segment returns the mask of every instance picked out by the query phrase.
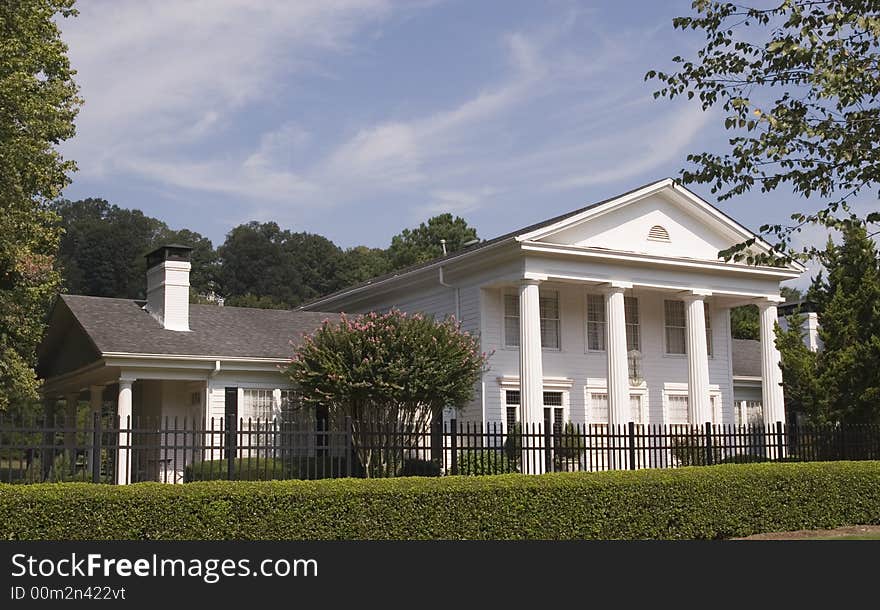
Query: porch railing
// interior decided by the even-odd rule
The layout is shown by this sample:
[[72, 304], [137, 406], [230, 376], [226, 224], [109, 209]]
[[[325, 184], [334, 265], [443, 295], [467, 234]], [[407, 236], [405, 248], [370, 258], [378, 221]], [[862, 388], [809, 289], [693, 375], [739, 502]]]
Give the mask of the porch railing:
[[84, 481], [117, 484], [150, 481], [174, 483], [216, 479], [247, 480], [499, 474], [509, 472], [532, 474], [563, 471], [592, 471], [693, 466], [762, 461], [880, 460], [880, 425], [844, 425], [810, 426], [778, 423], [773, 425], [627, 425], [571, 424], [545, 427], [535, 423], [511, 429], [500, 423], [449, 421], [421, 429], [407, 429], [392, 423], [342, 421], [338, 426], [226, 418], [211, 420], [126, 418], [92, 416], [87, 420], [15, 420], [0, 418], [0, 482]]

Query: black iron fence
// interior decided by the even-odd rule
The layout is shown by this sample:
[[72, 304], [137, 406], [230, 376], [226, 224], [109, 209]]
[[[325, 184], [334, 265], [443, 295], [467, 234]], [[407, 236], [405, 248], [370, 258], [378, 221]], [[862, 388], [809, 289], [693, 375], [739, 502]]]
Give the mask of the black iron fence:
[[500, 423], [481, 424], [454, 420], [420, 429], [407, 429], [391, 423], [343, 421], [332, 427], [323, 424], [232, 419], [202, 420], [129, 418], [122, 422], [113, 417], [93, 415], [87, 420], [18, 421], [0, 418], [0, 482], [84, 481], [119, 484], [146, 481], [177, 483], [215, 479], [248, 480], [501, 474], [511, 472], [534, 474], [556, 471], [590, 471], [659, 468], [766, 461], [880, 460], [880, 425], [809, 426], [778, 423], [774, 425], [629, 425], [571, 424], [548, 427], [532, 424], [510, 428]]

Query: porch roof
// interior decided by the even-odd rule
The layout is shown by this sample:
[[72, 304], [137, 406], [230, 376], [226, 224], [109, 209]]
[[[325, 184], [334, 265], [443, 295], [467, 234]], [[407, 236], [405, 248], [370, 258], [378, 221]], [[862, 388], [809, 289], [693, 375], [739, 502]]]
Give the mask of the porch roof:
[[194, 304], [190, 306], [190, 332], [168, 330], [142, 308], [143, 302], [137, 300], [70, 295], [61, 295], [55, 305], [47, 334], [38, 351], [42, 368], [55, 374], [62, 372], [52, 365], [53, 354], [67, 342], [70, 332], [85, 334], [99, 357], [115, 354], [140, 354], [178, 356], [207, 356], [221, 358], [287, 359], [292, 355], [293, 347], [300, 342], [303, 334], [312, 332], [327, 318], [335, 318], [340, 314], [283, 310], [271, 310]]

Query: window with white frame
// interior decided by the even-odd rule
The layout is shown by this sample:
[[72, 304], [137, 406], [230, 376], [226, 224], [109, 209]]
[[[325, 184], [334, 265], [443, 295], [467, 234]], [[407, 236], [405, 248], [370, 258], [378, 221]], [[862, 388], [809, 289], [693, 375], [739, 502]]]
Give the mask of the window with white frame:
[[590, 423], [595, 424], [607, 424], [609, 421], [609, 404], [607, 391], [589, 392]]
[[587, 346], [589, 351], [605, 351], [606, 326], [604, 296], [596, 294], [587, 294]]
[[664, 317], [666, 352], [668, 354], [686, 354], [686, 323], [684, 302], [677, 300], [664, 300]]
[[643, 402], [641, 394], [630, 394], [630, 402], [631, 418], [634, 423], [639, 424], [644, 423]]
[[520, 390], [505, 390], [505, 401], [506, 413], [505, 411], [507, 429], [512, 430], [515, 426], [518, 420], [520, 400]]
[[[561, 332], [559, 298], [559, 293], [555, 291], [541, 291], [539, 295], [539, 309], [541, 342], [542, 348], [551, 349], [560, 349], [560, 336]], [[504, 343], [506, 347], [519, 347], [520, 322], [519, 295], [512, 292], [504, 292]]]
[[[557, 427], [561, 430], [565, 420], [565, 404], [562, 391], [543, 391], [544, 421], [545, 425], [550, 424]], [[519, 420], [519, 410], [521, 398], [521, 391], [508, 389], [504, 391], [506, 424], [509, 431], [516, 425]]]
[[506, 292], [504, 295], [504, 344], [508, 347], [518, 347], [520, 339], [519, 318], [519, 296], [513, 293]]
[[543, 348], [556, 349], [560, 349], [560, 322], [559, 299], [559, 293], [555, 291], [549, 291], [547, 292], [542, 292], [539, 297], [541, 344]]
[[564, 409], [562, 392], [557, 391], [551, 392], [543, 391], [544, 420], [545, 428], [551, 426], [550, 431], [557, 432], [561, 432], [564, 424]]
[[704, 305], [705, 330], [706, 334], [707, 352], [707, 356], [713, 356], [713, 340], [711, 324], [711, 316], [708, 305]]
[[626, 329], [627, 351], [636, 350], [641, 350], [640, 341], [639, 303], [637, 297], [625, 297], [624, 300]]
[[251, 421], [255, 423], [259, 420], [262, 423], [271, 422], [275, 415], [275, 405], [274, 390], [270, 389], [244, 389], [242, 404], [239, 410], [239, 418], [246, 422]]
[[684, 395], [667, 395], [667, 423], [672, 424], [689, 424], [689, 406], [688, 397], [685, 393]]

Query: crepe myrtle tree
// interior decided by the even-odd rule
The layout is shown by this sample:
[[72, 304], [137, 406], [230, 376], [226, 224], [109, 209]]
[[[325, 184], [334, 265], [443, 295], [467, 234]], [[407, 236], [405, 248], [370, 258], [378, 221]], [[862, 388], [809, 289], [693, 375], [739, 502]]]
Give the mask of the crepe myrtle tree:
[[479, 338], [462, 330], [460, 322], [451, 316], [439, 321], [427, 316], [393, 310], [387, 313], [371, 313], [352, 317], [343, 314], [336, 320], [326, 319], [318, 330], [304, 337], [286, 370], [291, 380], [300, 390], [302, 408], [323, 406], [334, 424], [339, 425], [347, 418], [351, 419], [353, 445], [366, 476], [378, 476], [397, 473], [403, 465], [401, 446], [417, 447], [417, 435], [423, 434], [446, 407], [461, 408], [474, 397], [475, 385], [486, 368], [489, 355], [480, 351]]

